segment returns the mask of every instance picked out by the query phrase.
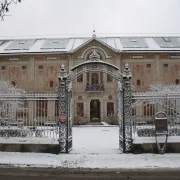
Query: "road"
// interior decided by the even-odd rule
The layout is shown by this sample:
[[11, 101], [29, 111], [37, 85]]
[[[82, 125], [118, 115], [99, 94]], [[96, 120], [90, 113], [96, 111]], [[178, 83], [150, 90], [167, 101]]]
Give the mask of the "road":
[[0, 170], [0, 180], [23, 180], [21, 179], [30, 180], [179, 180], [180, 178], [180, 170], [170, 170], [166, 169], [162, 170], [155, 170], [151, 169], [141, 170], [120, 170], [116, 169], [112, 170], [92, 170], [72, 169], [68, 169], [42, 168], [21, 168], [1, 167]]

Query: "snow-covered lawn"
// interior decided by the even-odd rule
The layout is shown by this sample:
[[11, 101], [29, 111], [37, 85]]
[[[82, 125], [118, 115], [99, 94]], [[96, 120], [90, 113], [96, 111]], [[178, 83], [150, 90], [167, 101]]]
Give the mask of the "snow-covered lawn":
[[131, 154], [122, 154], [119, 148], [118, 138], [119, 132], [118, 133], [119, 127], [73, 127], [73, 149], [70, 154], [63, 154], [55, 155], [51, 154], [33, 153], [14, 153], [0, 152], [0, 164], [5, 165], [19, 166], [45, 167], [57, 167], [80, 168], [123, 168], [128, 169], [159, 168], [180, 168], [180, 154], [166, 154], [162, 155], [154, 154], [141, 154], [137, 155]]

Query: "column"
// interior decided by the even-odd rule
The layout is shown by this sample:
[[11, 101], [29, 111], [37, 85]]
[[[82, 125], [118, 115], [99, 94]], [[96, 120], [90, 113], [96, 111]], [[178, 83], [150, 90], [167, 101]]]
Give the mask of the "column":
[[154, 55], [156, 56], [155, 59], [155, 74], [154, 72], [155, 75], [154, 80], [157, 82], [163, 82], [162, 72], [162, 68], [160, 64], [159, 54], [158, 56], [158, 54]]
[[100, 101], [101, 104], [100, 105], [101, 109], [100, 110], [101, 121], [104, 122], [105, 121], [104, 117], [105, 118], [103, 113], [104, 111], [103, 112], [104, 106], [104, 101], [103, 103], [104, 99], [101, 98]]
[[28, 73], [29, 85], [28, 89], [32, 92], [36, 92], [36, 68], [34, 56], [30, 56], [29, 64]]

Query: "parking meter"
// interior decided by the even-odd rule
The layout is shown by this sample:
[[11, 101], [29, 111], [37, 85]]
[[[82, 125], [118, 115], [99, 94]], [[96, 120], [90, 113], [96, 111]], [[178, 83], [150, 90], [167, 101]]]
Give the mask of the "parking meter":
[[[155, 135], [157, 147], [160, 154], [164, 154], [166, 149], [167, 140], [168, 134], [168, 121], [166, 113], [159, 111], [161, 112], [157, 112], [155, 116]], [[160, 144], [158, 141], [158, 137], [163, 138], [161, 137], [165, 136], [164, 144], [161, 149]], [[162, 142], [162, 139], [161, 140]]]
[[158, 112], [157, 114], [156, 112], [155, 119], [155, 132], [157, 133], [161, 133], [159, 134], [163, 133], [167, 133], [168, 131], [168, 126], [167, 115], [163, 112]]

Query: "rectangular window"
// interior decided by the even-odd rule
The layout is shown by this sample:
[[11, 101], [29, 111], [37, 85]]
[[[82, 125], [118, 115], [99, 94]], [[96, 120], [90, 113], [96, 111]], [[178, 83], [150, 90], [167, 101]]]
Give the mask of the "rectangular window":
[[9, 57], [8, 60], [13, 60], [11, 61], [15, 60], [13, 61], [20, 60], [20, 57]]
[[113, 77], [111, 75], [107, 74], [107, 82], [112, 82], [113, 81]]
[[6, 66], [2, 66], [1, 68], [2, 70], [6, 70]]
[[39, 65], [39, 70], [43, 70], [43, 66], [41, 65]]
[[151, 68], [151, 64], [147, 64], [146, 66], [147, 68]]
[[154, 115], [155, 115], [155, 109], [154, 105], [150, 104], [148, 104], [144, 106], [144, 115], [151, 115], [149, 116]]
[[59, 116], [59, 101], [57, 99], [55, 102], [55, 116]]
[[56, 56], [48, 56], [44, 58], [47, 60], [57, 60], [59, 58]]
[[143, 59], [145, 57], [142, 55], [131, 55], [131, 58], [134, 59]]
[[135, 39], [130, 39], [131, 42], [137, 42], [137, 40]]
[[83, 74], [82, 74], [77, 77], [77, 82], [83, 82]]
[[168, 68], [168, 64], [164, 64], [164, 68]]
[[26, 66], [22, 66], [22, 70], [26, 70]]
[[168, 37], [164, 37], [163, 40], [166, 42], [171, 42], [171, 41]]
[[38, 100], [36, 103], [36, 115], [39, 116], [47, 116], [47, 100]]
[[85, 74], [87, 75], [87, 82], [89, 82], [89, 73]]
[[77, 115], [82, 116], [84, 116], [84, 104], [82, 103], [77, 103]]
[[114, 102], [107, 102], [107, 116], [110, 116], [114, 115]]

